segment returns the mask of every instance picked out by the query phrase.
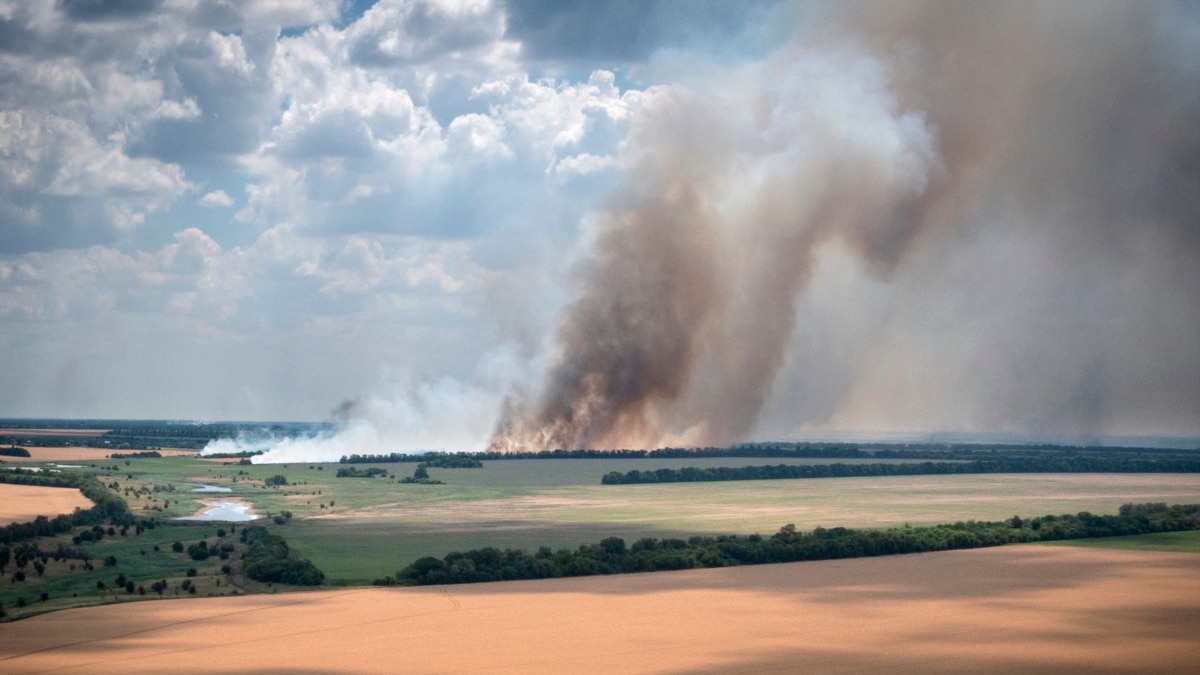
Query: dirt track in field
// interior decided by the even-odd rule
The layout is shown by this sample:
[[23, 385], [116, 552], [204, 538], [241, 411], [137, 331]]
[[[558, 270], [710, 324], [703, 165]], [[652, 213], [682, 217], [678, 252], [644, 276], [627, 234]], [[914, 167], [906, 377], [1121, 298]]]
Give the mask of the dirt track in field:
[[1200, 555], [1026, 546], [882, 558], [636, 575], [411, 589], [361, 589], [233, 598], [155, 601], [64, 611], [0, 626], [0, 671], [88, 673], [169, 672], [431, 673], [698, 672], [1200, 672]]
[[61, 514], [69, 514], [77, 507], [85, 509], [91, 508], [94, 504], [77, 489], [71, 488], [60, 488], [7, 484], [0, 484], [0, 526], [15, 522], [26, 522], [34, 520], [39, 514], [51, 517]]

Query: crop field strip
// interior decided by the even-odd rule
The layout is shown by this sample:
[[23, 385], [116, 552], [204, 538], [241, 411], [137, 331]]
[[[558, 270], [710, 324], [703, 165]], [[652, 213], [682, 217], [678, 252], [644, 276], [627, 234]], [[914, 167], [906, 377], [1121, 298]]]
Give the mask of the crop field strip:
[[1200, 614], [1200, 555], [1018, 546], [922, 555], [633, 575], [417, 589], [369, 589], [114, 605], [59, 612], [0, 627], [0, 669], [11, 673], [40, 671], [106, 673], [167, 672], [223, 673], [278, 670], [282, 664], [322, 672], [458, 672], [500, 669], [509, 672], [761, 672], [793, 670], [875, 672], [1195, 672], [1200, 666]]

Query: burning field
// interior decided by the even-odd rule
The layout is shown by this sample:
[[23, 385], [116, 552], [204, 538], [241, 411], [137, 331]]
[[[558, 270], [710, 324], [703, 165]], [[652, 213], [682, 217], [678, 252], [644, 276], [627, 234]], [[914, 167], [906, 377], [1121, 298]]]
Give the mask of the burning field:
[[0, 667], [6, 672], [348, 672], [860, 672], [867, 670], [886, 672], [1195, 672], [1200, 666], [1200, 559], [1199, 555], [1027, 546], [881, 558], [606, 577], [414, 589], [371, 589], [201, 600], [137, 602], [60, 612], [0, 626]]

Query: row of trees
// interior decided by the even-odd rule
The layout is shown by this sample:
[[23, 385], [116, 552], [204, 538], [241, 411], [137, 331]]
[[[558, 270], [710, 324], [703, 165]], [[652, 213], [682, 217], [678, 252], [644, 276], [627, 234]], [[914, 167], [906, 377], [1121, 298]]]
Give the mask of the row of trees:
[[378, 476], [387, 476], [387, 470], [376, 467], [370, 467], [362, 469], [351, 467], [337, 469], [336, 478], [372, 478]]
[[162, 457], [161, 453], [155, 450], [151, 450], [147, 451], [142, 451], [126, 453], [114, 453], [109, 456], [110, 459], [122, 459], [145, 458], [160, 458]]
[[482, 462], [474, 455], [478, 453], [461, 453], [427, 452], [415, 454], [392, 453], [388, 454], [355, 454], [343, 456], [339, 459], [339, 463], [346, 464], [387, 463], [419, 463], [428, 467], [439, 468], [482, 468]]
[[737, 467], [684, 467], [679, 469], [663, 468], [644, 471], [610, 472], [602, 477], [601, 483], [606, 485], [652, 483], [854, 477], [997, 473], [1200, 473], [1200, 459], [1146, 458], [1119, 456], [1035, 456], [965, 461], [848, 464], [842, 463], [802, 465], [786, 464]]
[[460, 465], [440, 464], [441, 457], [455, 460], [568, 459], [729, 457], [820, 458], [889, 458], [943, 460], [965, 460], [1046, 456], [1056, 457], [1082, 455], [1142, 457], [1184, 456], [1200, 459], [1200, 449], [1176, 449], [1096, 446], [944, 444], [940, 445], [876, 444], [865, 446], [842, 443], [753, 443], [724, 447], [663, 448], [652, 450], [613, 449], [609, 450], [590, 449], [499, 452], [487, 451], [452, 454], [441, 452], [347, 455], [340, 458], [340, 463], [367, 463], [428, 462], [430, 466], [444, 466], [451, 468]]
[[965, 522], [927, 527], [909, 527], [880, 530], [856, 530], [839, 527], [802, 533], [790, 524], [771, 536], [694, 536], [687, 540], [643, 538], [628, 547], [622, 538], [612, 537], [577, 549], [552, 551], [546, 546], [531, 554], [518, 549], [486, 548], [449, 554], [443, 558], [423, 557], [391, 577], [380, 580], [376, 584], [426, 585], [610, 574], [861, 557], [997, 546], [1013, 543], [1128, 535], [1200, 529], [1200, 505], [1170, 505], [1160, 504], [1123, 505], [1117, 515], [1099, 515], [1083, 512], [1073, 515], [1050, 515], [1029, 519], [1017, 517], [995, 522]]
[[623, 458], [628, 459], [703, 456], [719, 456], [842, 457], [870, 456], [857, 454], [857, 450], [836, 449], [830, 454], [824, 450], [786, 451], [734, 448], [694, 448], [688, 449], [664, 448], [655, 450], [641, 450], [619, 449], [608, 450], [592, 449], [524, 451], [483, 451], [458, 453], [430, 452], [410, 454], [402, 453], [378, 454], [353, 454], [340, 457], [339, 463], [391, 463], [416, 462], [425, 463], [429, 466], [447, 468], [474, 468], [482, 465], [481, 461], [492, 460], [542, 459], [602, 459]]

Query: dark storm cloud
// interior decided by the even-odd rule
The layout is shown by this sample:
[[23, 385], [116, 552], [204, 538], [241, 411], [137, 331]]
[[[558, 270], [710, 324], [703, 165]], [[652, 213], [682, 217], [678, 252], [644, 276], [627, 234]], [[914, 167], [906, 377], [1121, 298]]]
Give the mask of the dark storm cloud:
[[600, 64], [609, 67], [647, 59], [662, 48], [694, 48], [711, 53], [724, 51], [734, 42], [739, 42], [745, 31], [762, 29], [761, 21], [777, 3], [760, 0], [745, 2], [726, 2], [719, 0], [671, 0], [660, 2], [625, 0], [594, 2], [586, 0], [507, 0], [508, 13], [507, 36], [522, 43], [524, 54], [528, 59]]
[[83, 22], [136, 19], [149, 14], [160, 8], [163, 0], [58, 0], [58, 5], [69, 18]]
[[208, 163], [228, 163], [233, 156], [253, 150], [268, 132], [278, 113], [278, 100], [271, 83], [270, 66], [277, 44], [276, 29], [268, 28], [222, 36], [217, 33], [199, 33], [188, 39], [182, 39], [171, 49], [160, 56], [154, 66], [154, 75], [163, 82], [168, 95], [187, 97], [195, 101], [199, 114], [193, 117], [149, 120], [138, 135], [131, 139], [131, 153], [153, 156], [164, 161], [181, 162], [192, 160]]

